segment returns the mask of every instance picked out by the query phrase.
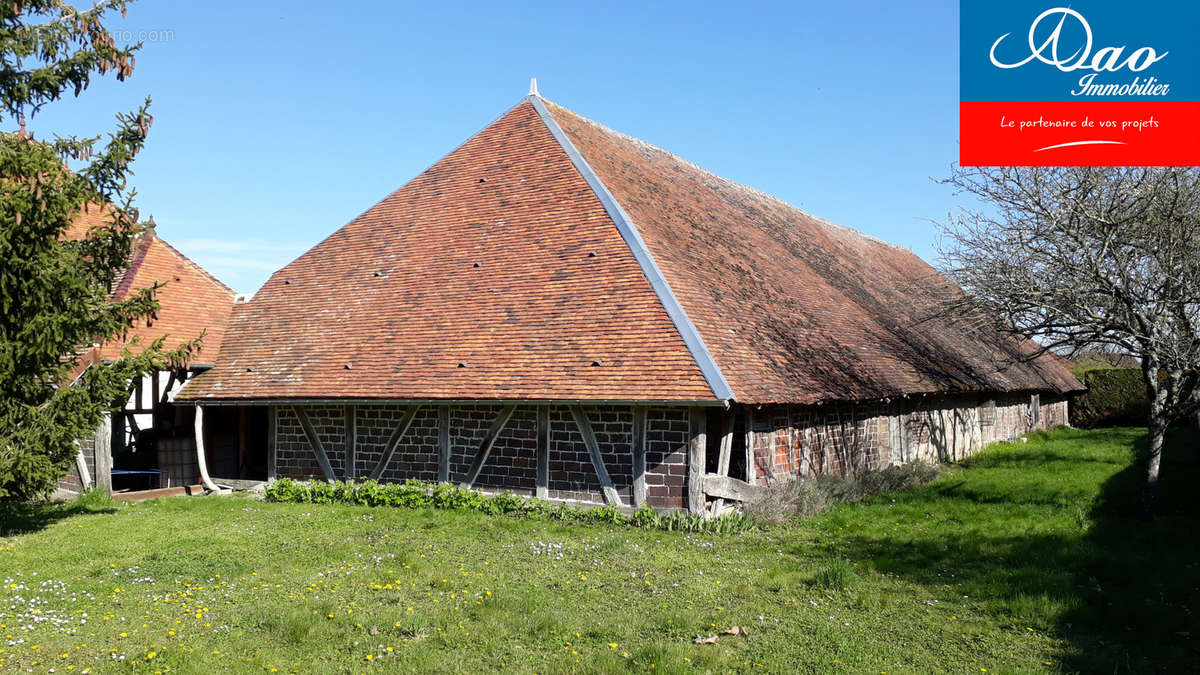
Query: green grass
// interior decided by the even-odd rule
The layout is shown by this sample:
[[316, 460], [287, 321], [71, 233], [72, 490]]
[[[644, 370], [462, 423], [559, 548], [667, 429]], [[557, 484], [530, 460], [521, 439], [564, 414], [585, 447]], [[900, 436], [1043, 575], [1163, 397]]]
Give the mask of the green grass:
[[[1134, 519], [1140, 472], [1134, 457], [1140, 431], [1058, 431], [983, 452], [927, 486], [835, 509], [801, 524], [733, 534], [663, 532], [619, 526], [583, 526], [465, 512], [261, 502], [242, 497], [181, 498], [117, 505], [94, 502], [8, 511], [0, 523], [0, 669], [69, 672], [404, 672], [849, 672], [1110, 672], [1195, 670], [1200, 642], [1200, 558], [1195, 537], [1197, 466], [1183, 436], [1175, 438], [1164, 463], [1160, 518], [1150, 525]], [[716, 645], [692, 642], [734, 626], [746, 627], [749, 636], [721, 636]]]

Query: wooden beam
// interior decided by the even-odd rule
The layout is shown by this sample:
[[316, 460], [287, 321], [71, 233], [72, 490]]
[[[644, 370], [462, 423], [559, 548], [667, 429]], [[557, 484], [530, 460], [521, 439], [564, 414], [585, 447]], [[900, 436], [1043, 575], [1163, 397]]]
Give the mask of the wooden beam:
[[112, 460], [111, 449], [114, 432], [113, 425], [113, 413], [105, 413], [101, 425], [94, 435], [93, 456], [94, 476], [96, 487], [109, 495], [112, 491]]
[[589, 453], [594, 469], [600, 482], [606, 504], [621, 506], [621, 501], [610, 476], [605, 467], [601, 453], [590, 424], [581, 406], [571, 405], [570, 411], [582, 436]]
[[633, 412], [632, 450], [633, 488], [633, 504], [635, 508], [640, 508], [646, 504], [647, 498], [647, 489], [645, 473], [646, 469], [647, 433], [647, 415], [648, 409], [644, 406], [634, 406]]
[[508, 405], [501, 409], [482, 441], [471, 466], [459, 485], [464, 488], [471, 488], [478, 477], [485, 463], [496, 440], [516, 409], [516, 405]]
[[276, 444], [276, 434], [277, 406], [269, 405], [267, 412], [268, 423], [267, 434], [267, 475], [268, 481], [272, 481], [276, 480], [278, 472]]
[[204, 410], [201, 405], [197, 405], [196, 408], [194, 426], [195, 442], [198, 466], [202, 483], [205, 489], [215, 492], [220, 492], [220, 488], [212, 480], [208, 473], [204, 437]]
[[549, 491], [549, 465], [550, 443], [550, 406], [537, 406], [536, 494], [537, 499], [548, 499]]
[[707, 474], [703, 477], [704, 485], [704, 492], [715, 497], [737, 501], [748, 501], [758, 496], [764, 487], [753, 485], [735, 478], [713, 474]]
[[754, 425], [754, 415], [753, 408], [747, 407], [745, 410], [745, 477], [747, 482], [751, 484], [757, 484], [757, 469], [755, 459], [755, 448], [754, 443], [755, 439], [753, 427]]
[[702, 514], [705, 505], [704, 500], [704, 476], [706, 472], [706, 410], [701, 407], [692, 407], [690, 411], [688, 459], [687, 472], [687, 507], [689, 512], [696, 515]]
[[451, 444], [450, 433], [450, 406], [441, 404], [438, 408], [439, 434], [439, 460], [438, 479], [439, 483], [450, 483]]
[[327, 481], [332, 482], [336, 480], [335, 474], [331, 466], [323, 445], [320, 440], [307, 415], [301, 406], [295, 405], [292, 408], [294, 414], [299, 421], [320, 466], [326, 477]]
[[158, 403], [168, 403], [171, 390], [177, 380], [177, 376], [176, 371], [173, 370], [169, 372], [169, 376]]
[[722, 434], [719, 447], [718, 468], [717, 474], [725, 476], [728, 476], [732, 450], [732, 446], [735, 424], [735, 419], [733, 413], [726, 413], [723, 417]]
[[[152, 410], [160, 403], [160, 381], [161, 371], [154, 370], [150, 375], [152, 384], [151, 393], [152, 391], [150, 406]], [[157, 424], [152, 422], [152, 427], [157, 428]]]
[[92, 488], [92, 480], [82, 448], [79, 445], [78, 439], [75, 443], [77, 448], [76, 457], [76, 464], [81, 486], [81, 490], [88, 490]]
[[[730, 464], [735, 423], [734, 413], [726, 412], [722, 417], [722, 434], [720, 439], [717, 474], [721, 476], [728, 476]], [[712, 512], [714, 516], [720, 514], [724, 506], [724, 500], [720, 497], [716, 497], [713, 503]]]
[[389, 465], [398, 447], [399, 440], [406, 434], [421, 406], [417, 405], [410, 405], [406, 410], [399, 423], [394, 429], [386, 443], [384, 452], [378, 464], [369, 474], [369, 478], [378, 480]]
[[352, 405], [346, 405], [344, 411], [344, 424], [345, 438], [344, 443], [346, 458], [345, 478], [351, 481], [355, 480], [357, 476], [356, 456], [357, 444], [356, 411], [356, 406]]

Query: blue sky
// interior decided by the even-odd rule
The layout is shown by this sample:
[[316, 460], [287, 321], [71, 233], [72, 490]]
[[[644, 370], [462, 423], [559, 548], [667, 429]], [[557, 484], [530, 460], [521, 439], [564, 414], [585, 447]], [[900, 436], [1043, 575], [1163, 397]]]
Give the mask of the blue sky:
[[465, 3], [137, 2], [112, 27], [146, 39], [134, 75], [123, 84], [106, 77], [84, 95], [51, 106], [28, 125], [40, 135], [108, 132], [114, 112], [133, 109], [147, 93], [153, 97], [154, 126], [133, 178], [143, 216], [153, 214], [164, 237], [240, 292], [253, 292], [276, 270], [416, 175], [519, 100], [535, 75], [543, 96], [603, 124], [670, 150], [720, 175], [761, 189], [818, 215], [911, 248], [929, 261], [934, 257], [935, 230], [929, 219], [943, 219], [957, 201], [952, 192], [930, 179], [947, 175], [958, 154], [958, 0], [850, 0], [839, 2], [736, 3], [662, 2]]

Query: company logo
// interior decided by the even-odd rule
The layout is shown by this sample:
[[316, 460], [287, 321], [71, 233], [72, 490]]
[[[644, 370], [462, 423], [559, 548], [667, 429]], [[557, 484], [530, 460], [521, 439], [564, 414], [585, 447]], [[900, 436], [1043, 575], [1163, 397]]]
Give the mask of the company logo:
[[[1094, 72], [1083, 76], [1078, 83], [1078, 89], [1070, 91], [1073, 96], [1141, 95], [1166, 96], [1169, 92], [1169, 83], [1160, 83], [1153, 76], [1142, 82], [1139, 77], [1128, 83], [1096, 83], [1098, 75], [1105, 72], [1117, 72], [1124, 69], [1137, 73], [1145, 70], [1167, 56], [1169, 52], [1160, 53], [1152, 47], [1146, 46], [1135, 49], [1126, 56], [1127, 46], [1112, 46], [1100, 48], [1093, 52], [1093, 34], [1090, 24], [1081, 13], [1067, 7], [1057, 7], [1045, 11], [1034, 20], [1028, 31], [1028, 57], [1013, 63], [1001, 61], [997, 56], [997, 50], [1012, 33], [1005, 33], [993, 43], [989, 55], [991, 63], [997, 68], [1010, 69], [1022, 67], [1034, 60], [1054, 67], [1063, 72], [1088, 69]], [[1043, 39], [1038, 37], [1043, 31], [1043, 23], [1050, 23], [1054, 26]], [[1068, 37], [1063, 37], [1068, 18], [1073, 23], [1067, 29]], [[1077, 35], [1071, 35], [1071, 27], [1078, 27]]]
[[[1091, 26], [1083, 15], [1069, 8], [1059, 7], [1044, 11], [1031, 24], [1028, 34], [1029, 56], [1017, 63], [1004, 63], [997, 59], [996, 50], [1012, 33], [1007, 33], [999, 37], [992, 46], [989, 55], [992, 64], [999, 68], [1018, 68], [1035, 59], [1055, 67], [1064, 72], [1088, 68], [1097, 72], [1110, 71], [1115, 72], [1123, 68], [1139, 73], [1167, 56], [1167, 51], [1159, 55], [1153, 47], [1141, 47], [1122, 60], [1127, 47], [1105, 47], [1096, 51], [1092, 57], [1093, 37]], [[1065, 49], [1060, 49], [1064, 25], [1068, 18], [1074, 19], [1082, 30], [1084, 41], [1070, 54], [1064, 57]], [[1059, 20], [1044, 41], [1039, 46], [1037, 37], [1041, 23], [1058, 15]]]
[[961, 69], [961, 163], [966, 164], [1045, 165], [1200, 164], [1198, 104], [1200, 100], [1200, 47], [1192, 36], [1200, 27], [1200, 2], [1146, 0], [1135, 12], [1122, 0], [1077, 0], [1070, 8], [1032, 0], [962, 0]]

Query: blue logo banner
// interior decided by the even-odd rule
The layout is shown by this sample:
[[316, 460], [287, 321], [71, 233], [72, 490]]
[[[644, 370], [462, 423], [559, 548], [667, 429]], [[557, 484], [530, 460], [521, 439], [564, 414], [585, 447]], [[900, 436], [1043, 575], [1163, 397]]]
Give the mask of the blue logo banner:
[[1200, 101], [1200, 0], [1073, 0], [961, 0], [961, 101]]

